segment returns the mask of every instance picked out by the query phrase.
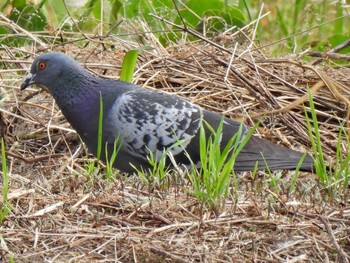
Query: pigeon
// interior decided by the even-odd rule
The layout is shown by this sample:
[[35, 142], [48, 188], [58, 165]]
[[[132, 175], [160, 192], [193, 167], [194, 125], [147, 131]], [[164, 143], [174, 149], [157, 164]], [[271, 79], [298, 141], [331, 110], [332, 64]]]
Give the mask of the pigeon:
[[[125, 173], [134, 173], [136, 168], [146, 171], [151, 168], [149, 160], [150, 153], [158, 161], [165, 153], [169, 166], [177, 164], [189, 167], [192, 163], [200, 168], [200, 126], [204, 127], [206, 138], [212, 133], [206, 124], [209, 124], [215, 131], [222, 122], [223, 127], [221, 137], [220, 148], [224, 149], [228, 142], [240, 129], [242, 142], [249, 131], [248, 127], [242, 123], [205, 109], [173, 94], [147, 89], [128, 82], [102, 78], [86, 70], [75, 60], [63, 53], [57, 52], [51, 52], [37, 56], [33, 62], [21, 85], [21, 91], [34, 84], [42, 87], [52, 95], [65, 118], [76, 131], [93, 155], [97, 156], [100, 148], [100, 160], [107, 162], [116, 147], [115, 143], [118, 138], [120, 146], [114, 163], [114, 167]], [[314, 160], [309, 154], [305, 154], [274, 143], [253, 134], [239, 153], [234, 164], [234, 172], [252, 171], [256, 168], [260, 170], [295, 170], [301, 158], [305, 157], [299, 170], [311, 172], [314, 170]], [[99, 136], [99, 120], [102, 120], [102, 135]], [[102, 142], [99, 147], [98, 138]]]

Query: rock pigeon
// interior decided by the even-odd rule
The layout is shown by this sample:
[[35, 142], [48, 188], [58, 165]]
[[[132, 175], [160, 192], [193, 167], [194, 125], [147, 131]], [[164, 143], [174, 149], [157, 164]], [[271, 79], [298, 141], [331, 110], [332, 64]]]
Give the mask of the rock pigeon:
[[[203, 120], [216, 130], [223, 118], [223, 129], [220, 147], [224, 148], [228, 142], [237, 132], [240, 126], [243, 127], [242, 140], [249, 130], [246, 126], [239, 122], [224, 117], [220, 114], [206, 110], [175, 95], [146, 89], [130, 83], [98, 77], [83, 68], [77, 61], [62, 53], [54, 52], [40, 55], [34, 61], [21, 86], [21, 91], [34, 84], [44, 88], [52, 95], [67, 120], [77, 132], [92, 154], [96, 156], [98, 148], [98, 127], [100, 112], [100, 101], [102, 100], [103, 109], [102, 128], [102, 143], [101, 160], [106, 161], [106, 152], [111, 156], [116, 138], [122, 138], [120, 148], [114, 166], [123, 172], [130, 173], [136, 172], [134, 167], [148, 171], [149, 165], [148, 157], [151, 152], [155, 158], [159, 160], [165, 149], [169, 150], [177, 163], [183, 165], [190, 165], [189, 155], [193, 164], [200, 165], [199, 146], [199, 128]], [[265, 170], [266, 166], [271, 170], [294, 170], [303, 154], [252, 135], [236, 159], [234, 167], [235, 172], [246, 171], [252, 171], [257, 163], [258, 170]], [[301, 171], [314, 171], [314, 161], [310, 155], [306, 155], [301, 167]], [[207, 139], [210, 133], [206, 127]], [[182, 144], [176, 144], [179, 140]]]

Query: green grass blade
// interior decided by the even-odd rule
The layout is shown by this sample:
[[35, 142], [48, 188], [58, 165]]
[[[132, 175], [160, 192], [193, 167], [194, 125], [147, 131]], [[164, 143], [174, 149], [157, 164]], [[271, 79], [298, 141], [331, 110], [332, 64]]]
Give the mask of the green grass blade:
[[106, 159], [106, 179], [108, 180], [111, 178], [114, 164], [117, 156], [121, 148], [122, 144], [122, 139], [120, 139], [120, 135], [118, 134], [113, 144], [113, 149], [112, 154], [109, 158], [108, 146], [107, 148], [107, 142], [106, 145], [105, 149]]
[[[343, 34], [343, 30], [344, 18], [343, 18], [336, 20], [334, 26], [334, 33], [339, 35]], [[342, 17], [343, 15], [343, 6], [342, 1], [338, 0], [338, 2], [336, 6], [336, 17]]]
[[102, 148], [102, 141], [103, 127], [102, 129], [103, 123], [103, 103], [102, 94], [100, 94], [100, 101], [99, 112], [98, 129], [98, 134], [97, 151], [96, 155], [99, 162], [100, 161]]
[[314, 103], [310, 89], [308, 89], [309, 100], [311, 111], [312, 118], [315, 131], [316, 142], [318, 157], [320, 161], [320, 165], [321, 165], [324, 171], [326, 170], [324, 166], [325, 164], [323, 155], [321, 139], [319, 127], [318, 123], [317, 116]]
[[138, 54], [138, 50], [131, 50], [127, 52], [125, 56], [122, 64], [122, 68], [120, 76], [120, 80], [127, 82], [132, 82], [134, 72], [137, 60]]
[[297, 180], [299, 177], [299, 172], [300, 168], [302, 165], [307, 154], [306, 152], [305, 154], [303, 154], [298, 163], [296, 168], [294, 172], [294, 174], [292, 178], [292, 181], [289, 187], [290, 191], [293, 192], [296, 187]]
[[329, 179], [327, 176], [327, 169], [324, 158], [323, 154], [321, 137], [320, 136], [320, 132], [318, 124], [317, 116], [314, 103], [313, 100], [311, 92], [310, 94], [310, 89], [308, 88], [309, 103], [311, 112], [312, 124], [311, 123], [310, 119], [306, 110], [304, 108], [304, 112], [308, 130], [308, 132], [315, 159], [315, 167], [317, 176], [318, 176], [323, 184], [328, 185], [329, 183]]
[[249, 20], [250, 21], [254, 20], [253, 19], [250, 11], [251, 7], [250, 9], [248, 2], [245, 0], [239, 0], [238, 6], [240, 10], [243, 10], [244, 9], [247, 13]]
[[[207, 141], [204, 127], [203, 126], [203, 121], [200, 126], [200, 155], [201, 169], [206, 170], [207, 168]], [[211, 140], [211, 138], [207, 139], [210, 140]]]
[[277, 20], [279, 27], [280, 31], [284, 34], [282, 35], [288, 35], [289, 33], [289, 32], [284, 19], [285, 19], [285, 17], [281, 10], [279, 9], [281, 8], [276, 7], [277, 13], [276, 11], [277, 16]]
[[297, 29], [296, 25], [300, 24], [299, 23], [298, 18], [299, 20], [300, 14], [305, 7], [305, 0], [295, 0], [294, 5], [294, 19], [293, 17], [294, 23], [292, 24], [296, 26], [293, 27], [293, 33], [295, 33]]
[[7, 163], [6, 156], [5, 147], [3, 138], [1, 138], [1, 157], [2, 163], [3, 183], [3, 195], [2, 193], [3, 200], [1, 209], [0, 214], [0, 223], [1, 225], [6, 216], [10, 213], [10, 209], [8, 205], [8, 195], [9, 179], [7, 167]]

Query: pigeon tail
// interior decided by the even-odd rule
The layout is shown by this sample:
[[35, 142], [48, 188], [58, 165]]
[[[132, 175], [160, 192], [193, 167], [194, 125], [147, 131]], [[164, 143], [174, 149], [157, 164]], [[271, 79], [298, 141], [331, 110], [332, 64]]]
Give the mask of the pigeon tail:
[[[277, 144], [271, 142], [265, 139], [254, 136], [251, 136], [247, 143], [242, 150], [238, 155], [235, 161], [235, 171], [252, 171], [257, 164], [257, 170], [264, 170], [268, 169], [272, 171], [273, 170], [294, 170], [296, 169], [301, 158], [303, 157], [304, 153], [299, 152]], [[306, 154], [302, 163], [300, 167], [300, 171], [310, 172], [314, 171], [314, 161], [312, 157], [308, 154]]]

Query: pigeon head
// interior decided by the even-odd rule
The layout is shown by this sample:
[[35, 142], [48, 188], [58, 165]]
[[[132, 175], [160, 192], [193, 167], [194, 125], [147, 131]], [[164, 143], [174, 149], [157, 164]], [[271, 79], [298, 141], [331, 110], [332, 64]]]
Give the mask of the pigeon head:
[[55, 93], [55, 87], [57, 87], [57, 80], [63, 80], [67, 78], [67, 76], [71, 75], [75, 68], [79, 69], [80, 67], [75, 60], [74, 60], [62, 53], [56, 52], [43, 54], [37, 57], [32, 64], [30, 71], [26, 74], [25, 78], [21, 86], [21, 90], [25, 89], [29, 86], [35, 84], [39, 86], [44, 88], [51, 93]]
[[86, 96], [87, 91], [91, 96], [91, 89], [89, 92], [88, 87], [91, 87], [90, 82], [96, 78], [81, 66], [79, 63], [70, 57], [62, 53], [56, 52], [49, 53], [43, 54], [37, 57], [32, 64], [30, 71], [27, 73], [21, 86], [21, 90], [25, 89], [29, 86], [35, 84], [42, 87], [54, 97], [60, 108], [73, 104], [82, 97]]

